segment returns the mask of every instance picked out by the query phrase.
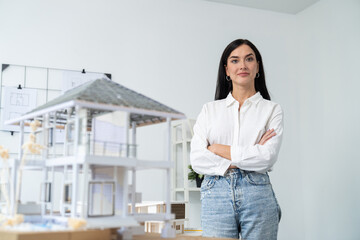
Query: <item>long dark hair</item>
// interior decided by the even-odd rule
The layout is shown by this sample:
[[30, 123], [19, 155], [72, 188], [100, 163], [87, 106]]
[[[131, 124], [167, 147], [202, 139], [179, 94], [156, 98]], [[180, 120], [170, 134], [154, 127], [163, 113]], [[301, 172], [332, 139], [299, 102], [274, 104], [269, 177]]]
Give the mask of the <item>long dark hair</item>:
[[232, 51], [238, 47], [244, 44], [248, 45], [254, 52], [257, 60], [259, 64], [259, 72], [260, 76], [257, 78], [255, 78], [255, 90], [261, 94], [264, 99], [270, 100], [270, 96], [266, 86], [264, 69], [261, 55], [257, 48], [249, 40], [243, 39], [237, 39], [230, 43], [225, 49], [222, 55], [220, 60], [218, 74], [216, 90], [215, 95], [215, 100], [225, 99], [229, 93], [233, 90], [232, 81], [226, 81], [226, 71], [225, 67], [227, 63], [228, 58]]

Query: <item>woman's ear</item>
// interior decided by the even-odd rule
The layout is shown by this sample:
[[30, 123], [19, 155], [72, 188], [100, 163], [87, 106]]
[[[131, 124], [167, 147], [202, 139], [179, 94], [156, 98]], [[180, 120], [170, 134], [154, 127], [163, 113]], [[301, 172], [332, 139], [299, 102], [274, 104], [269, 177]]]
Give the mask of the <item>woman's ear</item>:
[[228, 71], [227, 65], [224, 65], [225, 71], [227, 76], [229, 76]]

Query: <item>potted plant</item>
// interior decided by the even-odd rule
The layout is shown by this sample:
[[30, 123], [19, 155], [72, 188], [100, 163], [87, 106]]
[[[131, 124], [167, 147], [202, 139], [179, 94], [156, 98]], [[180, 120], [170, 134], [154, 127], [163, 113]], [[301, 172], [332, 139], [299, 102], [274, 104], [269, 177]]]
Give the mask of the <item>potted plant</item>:
[[197, 187], [201, 187], [201, 184], [204, 178], [204, 175], [196, 173], [193, 169], [191, 165], [188, 165], [189, 170], [190, 170], [188, 174], [188, 180], [193, 181], [195, 180], [196, 181], [196, 185]]

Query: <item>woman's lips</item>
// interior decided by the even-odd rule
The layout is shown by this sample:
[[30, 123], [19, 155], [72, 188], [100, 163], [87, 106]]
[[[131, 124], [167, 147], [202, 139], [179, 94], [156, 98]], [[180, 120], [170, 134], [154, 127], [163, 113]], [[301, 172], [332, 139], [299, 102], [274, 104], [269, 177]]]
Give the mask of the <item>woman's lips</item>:
[[237, 75], [242, 76], [248, 76], [250, 74], [248, 73], [240, 73]]

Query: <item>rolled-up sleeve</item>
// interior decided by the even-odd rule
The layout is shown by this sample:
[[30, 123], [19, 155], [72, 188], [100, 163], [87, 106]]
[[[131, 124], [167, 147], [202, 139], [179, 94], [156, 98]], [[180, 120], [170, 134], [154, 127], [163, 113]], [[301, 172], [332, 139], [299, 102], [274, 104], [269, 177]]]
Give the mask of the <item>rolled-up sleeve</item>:
[[206, 105], [204, 105], [200, 113], [194, 126], [194, 134], [191, 143], [190, 160], [192, 167], [194, 171], [200, 174], [213, 175], [219, 175], [223, 176], [226, 171], [230, 165], [231, 161], [227, 159], [221, 157], [213, 153], [207, 149], [209, 143], [207, 139], [207, 127], [208, 123]]
[[274, 129], [276, 135], [270, 139], [263, 145], [257, 144], [253, 145], [241, 146], [231, 145], [231, 154], [232, 164], [241, 169], [249, 171], [264, 172], [270, 171], [273, 166], [277, 160], [282, 140], [283, 132], [283, 112], [280, 105], [276, 105], [267, 125], [265, 130]]

